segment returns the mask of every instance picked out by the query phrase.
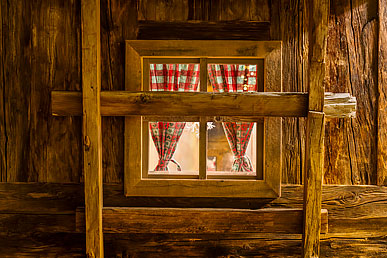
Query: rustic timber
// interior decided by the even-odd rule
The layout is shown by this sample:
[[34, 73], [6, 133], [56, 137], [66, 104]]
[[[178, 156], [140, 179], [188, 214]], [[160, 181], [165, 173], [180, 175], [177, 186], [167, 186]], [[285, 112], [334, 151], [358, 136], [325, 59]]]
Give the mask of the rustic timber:
[[100, 0], [81, 0], [81, 21], [82, 27], [81, 31], [82, 37], [82, 84], [83, 128], [83, 147], [85, 194], [85, 205], [86, 253], [87, 257], [103, 257], [103, 242], [102, 219], [103, 196], [102, 191], [102, 149], [101, 126], [100, 101], [101, 81], [101, 57], [100, 34]]
[[[0, 232], [10, 232], [6, 234], [0, 234], [0, 248], [4, 257], [20, 257], [41, 255], [47, 257], [54, 257], [62, 253], [66, 256], [84, 256], [85, 249], [84, 244], [85, 238], [83, 233], [79, 234], [69, 233], [75, 231], [75, 207], [83, 205], [83, 184], [33, 183], [1, 183], [0, 188], [0, 213], [5, 214], [3, 222], [0, 222]], [[371, 186], [327, 186], [323, 187], [322, 197], [323, 201], [322, 208], [329, 211], [329, 234], [321, 234], [321, 257], [382, 257], [386, 256], [387, 212], [387, 187]], [[119, 253], [154, 257], [160, 255], [178, 255], [187, 252], [200, 258], [211, 250], [219, 250], [225, 255], [238, 253], [252, 256], [279, 257], [299, 257], [301, 253], [301, 235], [263, 233], [265, 234], [208, 234], [204, 235], [186, 234], [104, 234], [105, 255], [109, 257]], [[259, 199], [215, 198], [124, 198], [122, 184], [104, 184], [104, 205], [115, 206], [182, 207], [219, 207], [242, 208], [258, 208]], [[303, 198], [301, 185], [284, 185], [282, 189], [282, 197], [269, 202], [265, 207], [272, 208], [302, 208]], [[34, 222], [38, 227], [27, 227], [22, 233], [23, 220]], [[13, 230], [6, 223], [22, 223]], [[67, 216], [72, 221], [67, 221], [62, 215]], [[49, 214], [50, 218], [40, 214]]]
[[[326, 62], [326, 91], [337, 92], [349, 92], [357, 98], [357, 110], [356, 119], [327, 119], [325, 138], [325, 159], [324, 184], [353, 184], [357, 185], [366, 184], [376, 184], [378, 171], [377, 166], [378, 149], [377, 144], [379, 135], [381, 140], [386, 129], [383, 123], [382, 112], [377, 111], [384, 103], [382, 92], [378, 93], [378, 64], [379, 60], [378, 53], [378, 38], [386, 34], [378, 32], [379, 23], [384, 21], [379, 19], [378, 8], [378, 1], [366, 1], [345, 0], [341, 1], [331, 1]], [[378, 115], [381, 119], [378, 123]]]
[[[387, 187], [375, 186], [346, 186], [324, 185], [322, 189], [322, 209], [327, 209], [329, 213], [329, 233], [356, 234], [366, 237], [383, 236], [387, 234]], [[83, 184], [35, 183], [0, 183], [0, 214], [14, 214], [18, 216], [22, 214], [27, 216], [44, 214], [56, 216], [61, 215], [75, 215], [76, 208], [84, 205]], [[283, 185], [280, 198], [276, 199], [234, 198], [166, 198], [144, 197], [124, 197], [122, 184], [104, 184], [104, 205], [111, 207], [164, 207], [187, 208], [231, 208], [242, 209], [275, 208], [302, 208], [303, 202], [302, 185]], [[42, 222], [40, 228], [44, 231]], [[44, 232], [48, 232], [49, 228]]]
[[197, 21], [175, 22], [147, 21], [139, 21], [137, 39], [142, 40], [148, 40], [157, 39], [161, 40], [176, 39], [176, 35], [179, 35], [179, 39], [184, 40], [234, 40], [242, 39], [247, 40], [270, 40], [270, 22], [242, 21], [223, 21], [215, 22]]
[[387, 185], [387, 0], [378, 0], [378, 5], [379, 23], [378, 30], [379, 28], [378, 53], [378, 106], [377, 111], [378, 119], [377, 152], [377, 185]]
[[320, 243], [320, 226], [321, 192], [323, 180], [324, 158], [324, 150], [325, 116], [324, 112], [325, 73], [325, 60], [328, 31], [328, 21], [330, 0], [318, 0], [316, 1], [308, 2], [306, 6], [309, 10], [309, 29], [308, 33], [309, 45], [308, 87], [309, 97], [309, 106], [308, 111], [305, 150], [304, 191], [304, 225], [302, 243], [303, 250], [302, 257], [305, 258], [319, 257]]
[[[104, 233], [174, 233], [178, 234], [189, 233], [195, 234], [210, 233], [224, 234], [241, 233], [279, 233], [300, 234], [302, 231], [302, 209], [295, 209], [271, 208], [255, 210], [221, 209], [157, 208], [140, 208], [118, 207], [104, 207], [103, 212], [103, 227]], [[84, 232], [84, 208], [78, 208], [76, 214], [76, 228], [77, 232]], [[322, 218], [321, 223], [322, 233], [328, 233], [328, 211], [323, 209], [321, 213]]]
[[325, 92], [324, 105], [324, 109], [323, 109], [326, 118], [355, 118], [356, 116], [356, 98], [350, 95], [352, 94], [348, 93], [335, 93]]
[[212, 41], [210, 40], [193, 40], [189, 41], [173, 40], [127, 40], [126, 43], [129, 46], [142, 57], [166, 57], [171, 58], [176, 57], [180, 58], [195, 57], [199, 57], [203, 58], [207, 57], [220, 58], [248, 58], [261, 59], [266, 57], [271, 52], [276, 49], [281, 49], [281, 41], [271, 41], [223, 40]]
[[[300, 235], [265, 234], [246, 235], [186, 235], [164, 234], [155, 236], [154, 234], [105, 234], [105, 257], [154, 257], [158, 258], [171, 257], [225, 257], [229, 256], [256, 257], [268, 257], [272, 258], [283, 257], [300, 257]], [[85, 249], [83, 245], [85, 238], [83, 233], [42, 233], [33, 235], [33, 242], [31, 236], [19, 235], [0, 235], [0, 248], [4, 257], [34, 257], [38, 256], [47, 257], [84, 257]], [[322, 235], [321, 248], [321, 256], [346, 258], [361, 257], [370, 257], [381, 258], [387, 255], [385, 238], [381, 237], [342, 237], [328, 234]]]
[[308, 115], [307, 126], [306, 152], [305, 167], [304, 190], [304, 221], [303, 244], [303, 257], [319, 257], [320, 226], [321, 194], [323, 176], [324, 142], [324, 113], [320, 112], [314, 112], [310, 111]]
[[[239, 119], [246, 121], [254, 121], [260, 117], [250, 118], [246, 116], [248, 111], [248, 104], [253, 105], [260, 105], [252, 102], [252, 98], [258, 95], [263, 99], [265, 95], [271, 97], [265, 103], [270, 101], [272, 106], [276, 106], [274, 98], [286, 97], [280, 103], [287, 102], [287, 110], [283, 110], [284, 115], [291, 116], [287, 113], [294, 113], [294, 116], [305, 116], [300, 110], [306, 107], [306, 103], [307, 93], [254, 93], [246, 97], [232, 94], [219, 95], [219, 102], [232, 103], [226, 100], [228, 98], [236, 102], [235, 98], [241, 98], [240, 102], [244, 104], [240, 106], [245, 112]], [[143, 97], [140, 92], [136, 95], [130, 93], [117, 91], [113, 92], [103, 91], [101, 94], [101, 116], [142, 114], [134, 111], [130, 111], [130, 104], [140, 105], [142, 102], [145, 105], [153, 105], [147, 97], [157, 95], [161, 92], [153, 93], [144, 93]], [[325, 99], [324, 112], [327, 118], [353, 118], [356, 114], [356, 98], [347, 93], [335, 93], [325, 92]], [[75, 116], [80, 115], [81, 105], [81, 94], [77, 92], [51, 91], [52, 105], [52, 114], [56, 116]], [[199, 121], [199, 117], [193, 117], [188, 120], [184, 120], [184, 117], [188, 116], [186, 112], [184, 115], [170, 115], [176, 118], [170, 121]], [[215, 115], [214, 119], [209, 117], [209, 121], [228, 121], [233, 118], [227, 118], [226, 115]], [[198, 94], [194, 93], [185, 101], [192, 101], [192, 98], [198, 98], [203, 93]], [[204, 100], [214, 101], [213, 95], [207, 94], [203, 94], [205, 96]], [[166, 96], [166, 101], [177, 98], [173, 94], [170, 96]], [[157, 116], [146, 115], [151, 117], [147, 118], [150, 121], [157, 119]], [[296, 105], [292, 109], [288, 109], [292, 104]], [[186, 92], [181, 98], [184, 100]], [[203, 109], [197, 105], [196, 109]], [[167, 117], [164, 113], [164, 119], [168, 119]], [[212, 103], [207, 105], [213, 106], [215, 104]], [[240, 112], [238, 111], [225, 111], [228, 112]], [[161, 93], [165, 95], [171, 93]], [[269, 108], [267, 104], [262, 104]], [[262, 115], [254, 113], [257, 116]], [[162, 118], [161, 114], [158, 119]], [[136, 100], [140, 97], [140, 101]], [[225, 100], [221, 100], [223, 97]]]

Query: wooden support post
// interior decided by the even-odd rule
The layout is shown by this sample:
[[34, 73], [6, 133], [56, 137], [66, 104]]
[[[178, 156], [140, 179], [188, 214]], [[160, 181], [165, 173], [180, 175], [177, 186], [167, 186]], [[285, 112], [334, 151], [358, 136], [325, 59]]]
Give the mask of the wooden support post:
[[101, 126], [100, 101], [101, 77], [101, 63], [100, 56], [101, 52], [100, 39], [100, 0], [81, 0], [81, 7], [82, 55], [82, 79], [83, 101], [83, 134], [84, 176], [85, 198], [86, 243], [86, 251], [87, 257], [103, 257], [103, 242], [102, 219], [103, 198], [102, 191], [102, 149]]
[[315, 257], [319, 257], [320, 237], [321, 205], [321, 194], [323, 178], [324, 158], [324, 144], [325, 116], [323, 112], [324, 108], [324, 96], [325, 58], [328, 30], [329, 0], [317, 0], [308, 2], [309, 6], [309, 76], [308, 80], [309, 86], [309, 110], [307, 120], [306, 145], [305, 173], [304, 182], [304, 217], [303, 240], [303, 253], [302, 257], [306, 258]]
[[321, 213], [321, 196], [323, 175], [324, 159], [324, 132], [325, 128], [324, 117], [324, 112], [315, 112], [311, 111], [308, 115], [307, 126], [306, 153], [304, 187], [304, 219], [303, 242], [303, 257], [318, 257], [319, 251]]

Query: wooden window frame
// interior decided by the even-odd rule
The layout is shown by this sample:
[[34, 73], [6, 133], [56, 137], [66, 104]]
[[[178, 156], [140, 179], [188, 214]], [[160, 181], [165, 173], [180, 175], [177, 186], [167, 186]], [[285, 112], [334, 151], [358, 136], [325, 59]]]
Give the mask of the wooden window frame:
[[[199, 178], [195, 179], [170, 179], [146, 177], [144, 173], [148, 167], [147, 160], [148, 148], [144, 148], [144, 144], [148, 142], [148, 127], [144, 125], [144, 118], [140, 116], [126, 116], [125, 121], [125, 150], [124, 187], [126, 196], [190, 197], [221, 197], [276, 198], [280, 196], [281, 180], [282, 119], [278, 117], [263, 117], [264, 136], [263, 179], [256, 180], [239, 178], [240, 179], [214, 179], [207, 177], [205, 172], [206, 168], [206, 152], [199, 152]], [[233, 59], [237, 62], [243, 59], [252, 60], [263, 59], [264, 65], [264, 92], [282, 92], [282, 74], [281, 51], [282, 47], [280, 41], [212, 41], [154, 40], [128, 40], [126, 44], [125, 83], [125, 91], [139, 92], [148, 89], [149, 79], [143, 68], [149, 58], [191, 58], [200, 59], [201, 71], [206, 70], [207, 58]], [[206, 117], [200, 117], [200, 130], [199, 141], [206, 146]], [[200, 81], [207, 81], [207, 73], [201, 73]], [[246, 119], [254, 119], [252, 114], [246, 114]]]

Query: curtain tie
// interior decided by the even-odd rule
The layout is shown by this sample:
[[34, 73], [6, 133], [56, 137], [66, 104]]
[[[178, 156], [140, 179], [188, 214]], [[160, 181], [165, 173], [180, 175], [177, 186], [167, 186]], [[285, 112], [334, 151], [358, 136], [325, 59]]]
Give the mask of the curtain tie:
[[164, 159], [159, 159], [158, 164], [155, 169], [155, 171], [168, 171], [168, 167], [167, 167], [169, 162], [170, 162], [174, 163], [177, 167], [177, 171], [181, 172], [181, 167], [178, 162], [174, 159], [168, 159], [170, 160]]
[[234, 155], [234, 160], [231, 171], [236, 172], [252, 172], [252, 165], [251, 161], [249, 157], [245, 155], [236, 155], [235, 157]]

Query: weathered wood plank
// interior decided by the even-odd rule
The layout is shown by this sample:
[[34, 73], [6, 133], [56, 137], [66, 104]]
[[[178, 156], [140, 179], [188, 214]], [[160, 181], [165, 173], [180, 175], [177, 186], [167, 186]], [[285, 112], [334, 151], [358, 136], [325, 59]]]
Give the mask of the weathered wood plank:
[[342, 1], [331, 1], [329, 25], [329, 31], [326, 62], [327, 66], [326, 71], [326, 91], [339, 92], [348, 92], [357, 98], [357, 113], [355, 119], [327, 119], [325, 136], [326, 140], [324, 182], [328, 184], [355, 184], [359, 185], [366, 184], [376, 184], [377, 172], [377, 139], [378, 80], [378, 53], [377, 49], [378, 39], [378, 26], [377, 1], [364, 1], [344, 0]]
[[[329, 211], [329, 232], [333, 233], [354, 234], [360, 234], [364, 236], [383, 236], [387, 234], [387, 187], [371, 186], [332, 186], [324, 185], [322, 191], [322, 208]], [[0, 213], [47, 214], [59, 215], [74, 214], [77, 207], [84, 206], [83, 184], [30, 183], [0, 183]], [[188, 208], [222, 208], [255, 209], [264, 207], [271, 208], [302, 208], [303, 202], [302, 186], [283, 185], [280, 198], [273, 200], [265, 200], [250, 198], [167, 198], [125, 197], [122, 184], [104, 184], [104, 205], [111, 207], [165, 207]]]
[[[106, 91], [101, 93], [101, 115], [108, 116], [147, 115], [153, 116], [157, 115], [164, 116], [167, 114], [174, 116], [197, 116], [204, 113], [209, 116], [306, 116], [307, 99], [308, 97], [306, 93], [294, 93], [266, 92], [243, 94], [233, 93], [217, 94], [200, 92], [194, 93], [156, 92], [124, 92], [119, 91], [111, 92]], [[79, 107], [78, 101], [79, 97], [79, 93], [69, 92], [52, 92], [53, 108], [53, 114], [58, 115], [77, 115], [78, 111], [74, 112], [75, 109]], [[72, 107], [74, 101], [78, 107]], [[66, 106], [71, 106], [68, 112]]]
[[[270, 9], [271, 23], [271, 39], [276, 40], [282, 40], [282, 68], [283, 92], [307, 92], [308, 46], [308, 34], [307, 36], [308, 19], [307, 15], [308, 9], [305, 5], [306, 0], [288, 0], [286, 1], [271, 1]], [[282, 118], [283, 133], [282, 140], [283, 144], [282, 153], [282, 182], [290, 184], [302, 184], [303, 164], [305, 153], [305, 119], [301, 118]]]
[[180, 40], [236, 40], [240, 39], [249, 40], [270, 40], [270, 22], [244, 22], [240, 21], [224, 22], [206, 22], [198, 21], [176, 22], [166, 22], [144, 21], [140, 21], [138, 25], [138, 30], [137, 39], [142, 40], [152, 40], [156, 39], [160, 40], [177, 39], [177, 35]]
[[377, 142], [377, 185], [387, 185], [387, 0], [379, 0], [378, 3], [379, 24], [378, 28], [379, 30], [378, 34], [379, 38], [378, 43], [378, 105], [377, 111], [378, 119], [378, 124], [377, 131], [378, 129]]
[[[324, 111], [328, 118], [343, 117], [350, 118], [356, 116], [356, 99], [348, 93], [331, 93], [327, 92], [325, 95], [325, 100]], [[111, 92], [105, 91], [107, 92], [101, 92], [101, 115], [106, 116], [128, 115], [130, 108], [130, 102], [134, 95], [130, 93], [120, 92], [121, 91]], [[58, 116], [75, 116], [80, 114], [81, 106], [81, 97], [80, 93], [76, 92], [52, 91], [52, 114]], [[289, 101], [288, 106], [293, 104], [297, 105], [293, 109], [303, 109], [298, 106], [303, 105], [303, 108], [306, 108], [305, 99], [306, 93], [274, 93], [274, 96], [269, 93], [260, 93], [256, 94], [248, 94], [247, 99], [245, 100], [239, 100], [239, 102], [243, 102], [243, 108], [246, 109], [244, 115], [246, 115], [250, 98], [258, 95], [267, 96], [278, 97], [285, 96], [289, 99], [284, 100], [283, 102]], [[210, 95], [211, 93], [206, 94], [190, 94], [193, 96], [198, 95], [194, 98], [198, 98], [202, 95], [207, 96], [202, 100], [208, 100], [213, 101], [215, 95]], [[222, 115], [217, 115], [213, 120], [221, 121], [227, 120], [227, 117], [222, 117]], [[229, 95], [225, 94], [226, 98], [245, 97], [237, 94], [233, 94]], [[144, 98], [154, 95], [158, 95], [160, 93], [145, 93]], [[179, 120], [184, 119], [184, 115], [175, 115], [176, 119]], [[146, 98], [143, 103], [149, 105], [154, 105]], [[248, 117], [242, 115], [240, 119], [246, 119], [250, 121]], [[166, 103], [170, 98], [177, 98], [172, 95], [167, 97]], [[123, 106], [127, 107], [127, 111], [120, 110]], [[274, 100], [265, 100], [265, 102], [271, 102]], [[292, 112], [291, 108], [285, 112]], [[136, 100], [135, 104], [142, 103]], [[253, 105], [258, 105], [255, 100]], [[190, 96], [185, 94], [180, 96]], [[134, 98], [143, 98], [138, 96]], [[198, 116], [195, 121], [199, 120]], [[263, 105], [268, 106], [269, 104], [264, 104]], [[190, 99], [186, 101], [193, 101]], [[226, 100], [221, 102], [228, 102]], [[208, 104], [212, 106], [214, 104]], [[270, 104], [274, 106], [276, 104]], [[118, 110], [112, 110], [116, 108]], [[134, 113], [136, 111], [130, 111]], [[258, 116], [262, 114], [257, 114]], [[162, 93], [166, 94], [170, 93]]]
[[324, 157], [324, 113], [320, 112], [314, 112], [310, 111], [308, 115], [307, 128], [305, 169], [304, 188], [304, 219], [303, 242], [303, 257], [319, 257], [320, 225], [320, 215], [322, 196], [323, 167]]
[[[184, 208], [180, 209], [174, 208], [142, 208], [104, 207], [103, 212], [103, 229], [105, 233], [191, 233], [195, 234], [204, 233], [216, 233], [221, 234], [228, 233], [283, 233], [296, 234], [302, 232], [302, 209], [283, 209], [279, 208], [275, 209], [244, 210], [230, 209], [192, 209]], [[84, 232], [84, 208], [78, 208], [76, 214], [76, 228], [78, 232]], [[322, 218], [321, 223], [322, 232], [327, 233], [328, 229], [328, 214], [327, 210], [321, 210], [321, 214]]]
[[[0, 9], [2, 20], [1, 39], [3, 46], [0, 64], [1, 89], [0, 134], [0, 170], [2, 170], [2, 181], [14, 182], [18, 181], [63, 182], [78, 182], [83, 161], [75, 154], [81, 151], [79, 140], [81, 136], [81, 118], [53, 118], [50, 113], [50, 93], [52, 89], [61, 90], [79, 90], [80, 86], [79, 15], [73, 15], [80, 13], [79, 4], [75, 1], [65, 1], [61, 0], [45, 1], [40, 0], [36, 2], [24, 1], [2, 1]], [[48, 173], [53, 166], [59, 169], [56, 173]], [[73, 154], [67, 151], [73, 149]]]
[[[101, 59], [104, 60], [101, 65], [101, 90], [125, 90], [125, 58], [123, 58], [124, 50], [123, 42], [128, 39], [136, 39], [138, 0], [101, 0]], [[103, 180], [107, 183], [119, 183], [123, 181], [124, 175], [124, 124], [125, 118], [121, 117], [103, 117], [101, 122], [102, 124], [102, 140], [103, 144], [102, 148], [103, 166]]]
[[[223, 257], [227, 256], [262, 257], [300, 257], [301, 253], [300, 235], [263, 234], [233, 235], [228, 234], [222, 235], [210, 235], [148, 234], [107, 234], [105, 238], [106, 257], [188, 257]], [[33, 242], [31, 236], [19, 235], [0, 235], [0, 247], [3, 257], [34, 257], [38, 256], [51, 257], [84, 257], [85, 249], [83, 244], [85, 240], [84, 234], [80, 233], [42, 233], [33, 235]], [[386, 239], [382, 237], [363, 238], [359, 237], [344, 237], [328, 235], [322, 235], [321, 248], [321, 256], [346, 258], [361, 257], [385, 257], [387, 253], [386, 246]]]
[[[0, 230], [1, 234], [19, 234], [23, 235], [28, 234], [32, 234], [38, 232], [55, 233], [60, 232], [75, 233], [75, 214], [28, 214], [10, 213], [8, 214], [0, 213]], [[84, 221], [83, 224], [84, 227]]]
[[355, 118], [356, 116], [356, 98], [352, 96], [348, 93], [330, 93], [326, 92], [325, 94], [324, 103], [324, 109], [323, 109], [326, 118]]
[[235, 58], [253, 58], [258, 59], [265, 58], [271, 51], [281, 48], [281, 41], [258, 41], [236, 40], [220, 40], [216, 41], [210, 40], [198, 40], [186, 41], [183, 45], [181, 40], [127, 40], [126, 44], [130, 45], [140, 56], [149, 57], [180, 57], [178, 58], [194, 57]]
[[85, 195], [85, 205], [86, 253], [88, 257], [103, 257], [102, 209], [103, 205], [102, 186], [102, 149], [101, 126], [100, 101], [101, 81], [101, 57], [100, 24], [100, 0], [81, 0], [82, 48], [82, 80], [83, 132], [84, 181]]

